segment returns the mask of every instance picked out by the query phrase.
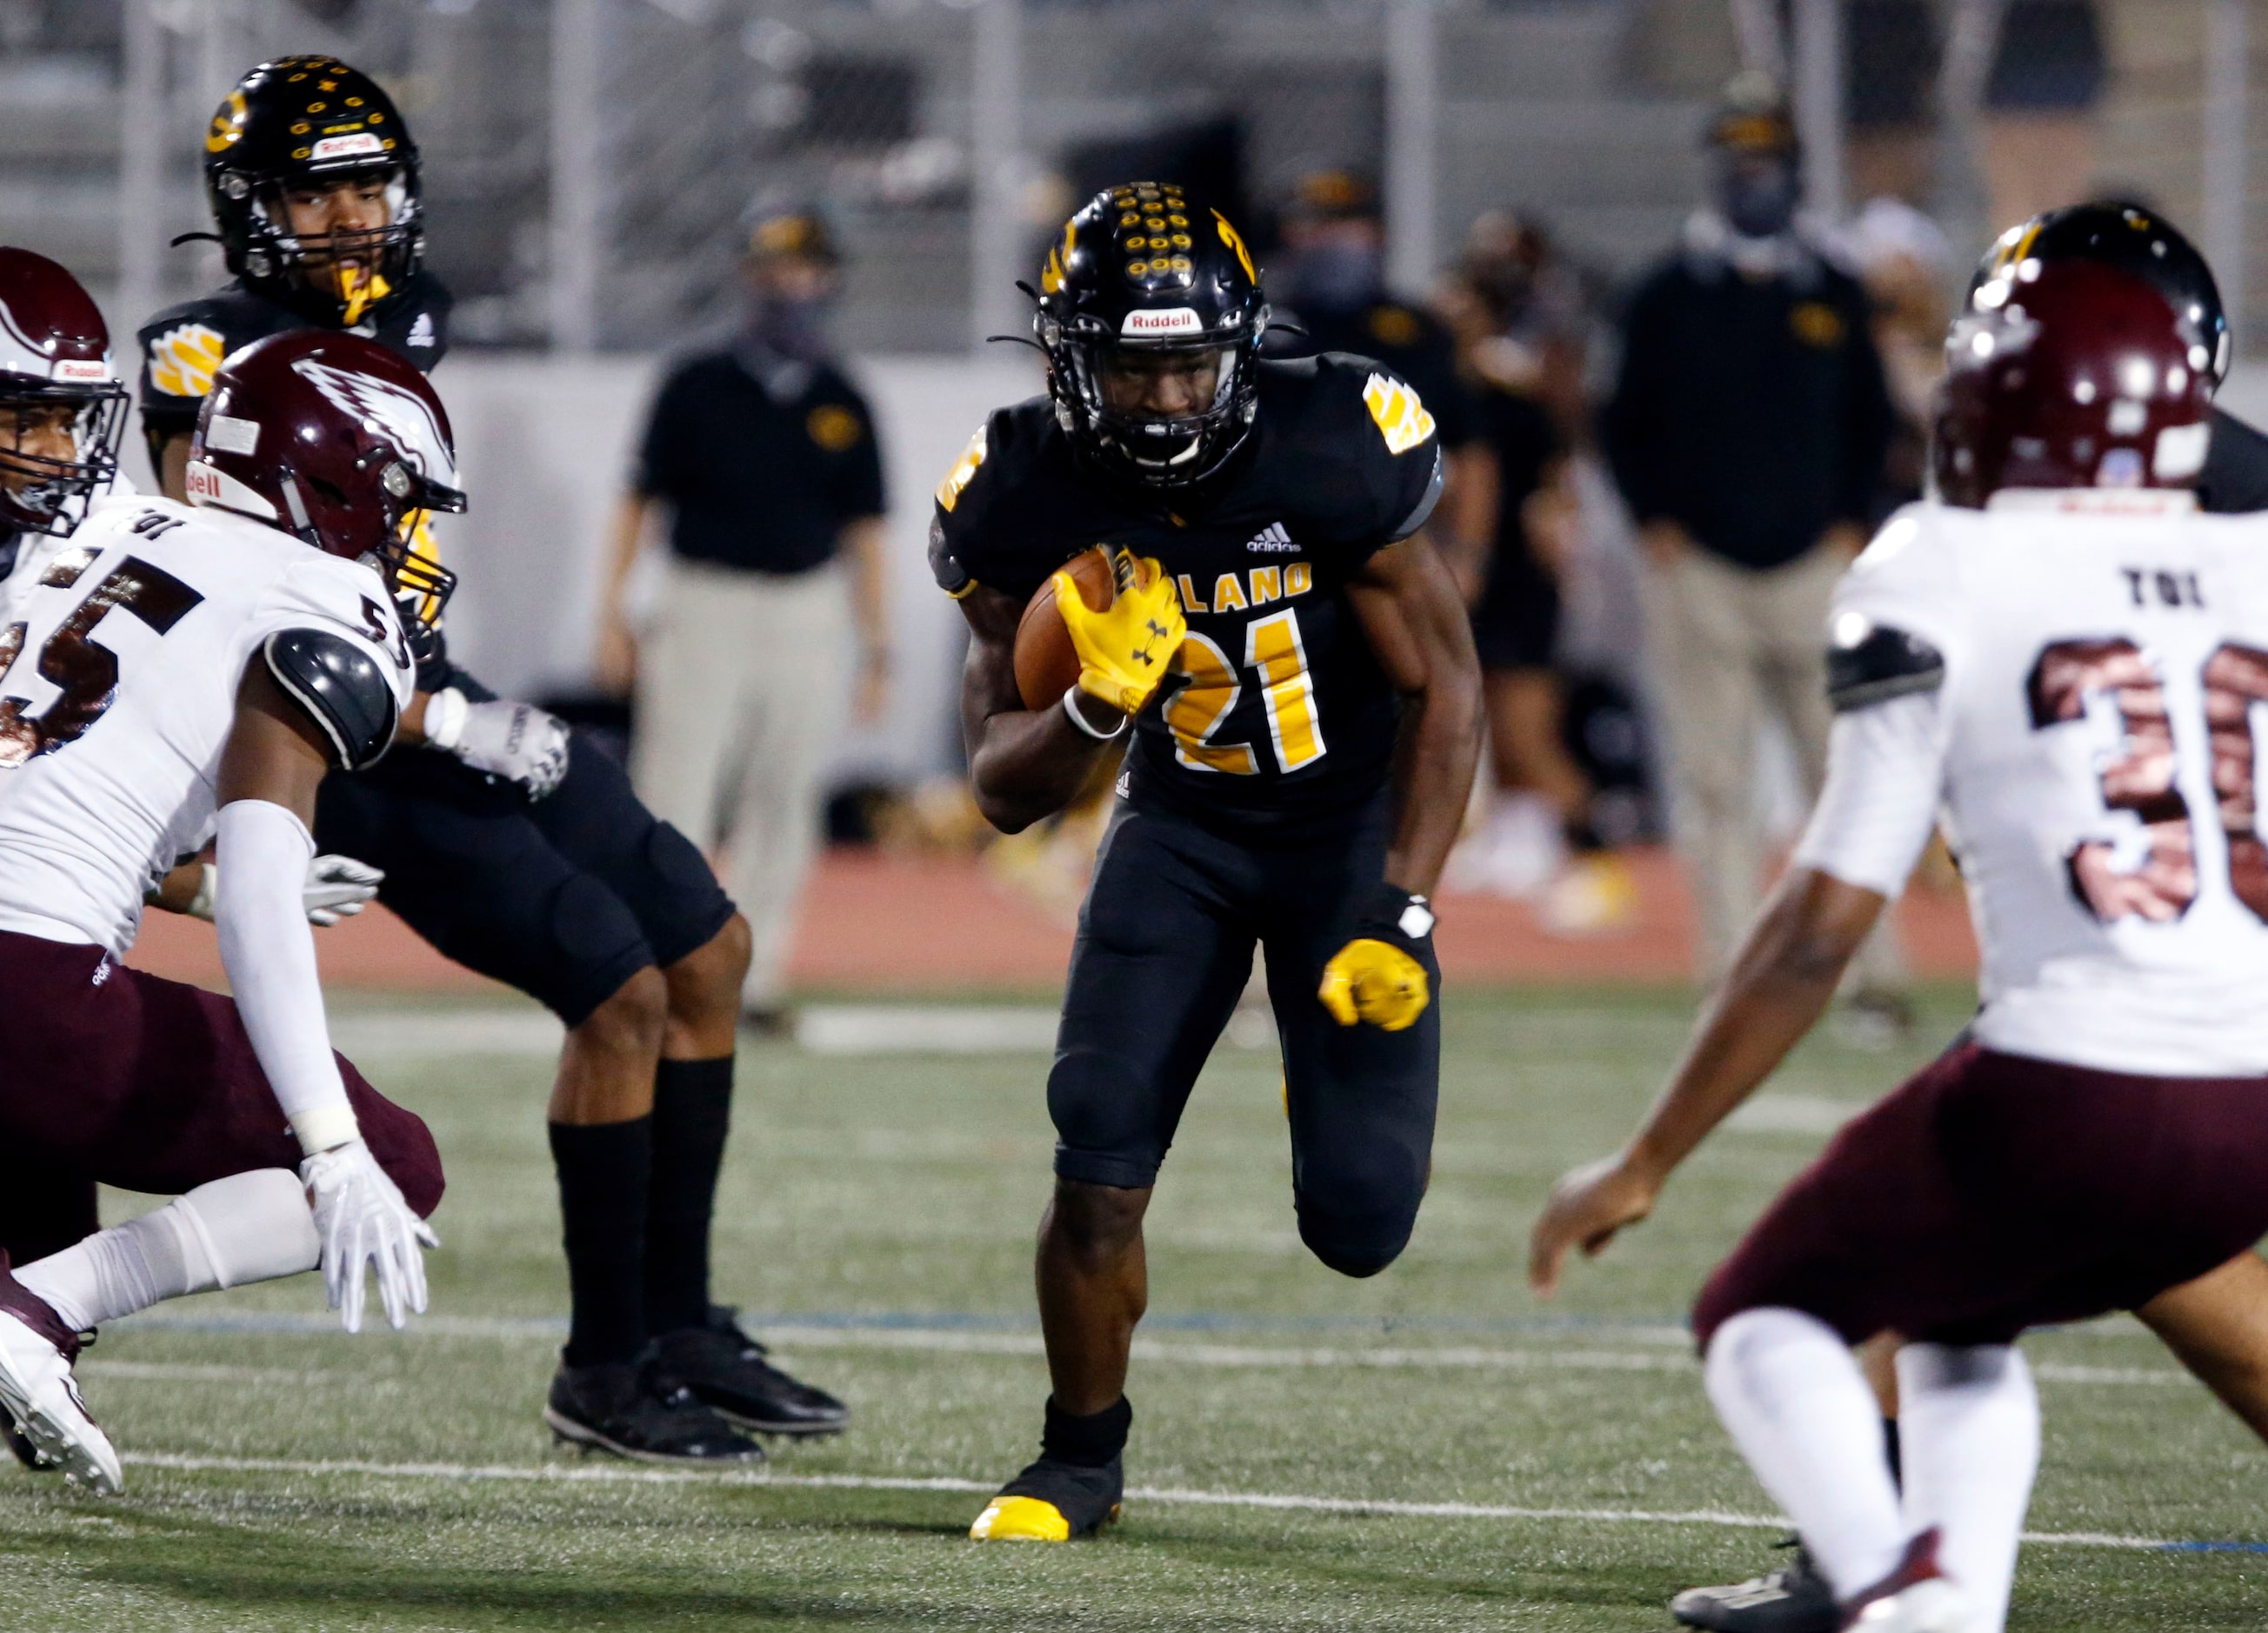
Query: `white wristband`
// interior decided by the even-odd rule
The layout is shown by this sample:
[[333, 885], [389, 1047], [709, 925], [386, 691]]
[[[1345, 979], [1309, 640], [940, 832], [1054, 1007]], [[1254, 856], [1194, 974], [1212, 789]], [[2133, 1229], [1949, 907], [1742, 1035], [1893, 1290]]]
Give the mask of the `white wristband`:
[[430, 695], [424, 714], [423, 734], [429, 746], [446, 751], [455, 748], [460, 738], [469, 712], [469, 702], [460, 689], [451, 687]]
[[1130, 724], [1131, 716], [1122, 716], [1118, 726], [1108, 732], [1099, 731], [1089, 722], [1078, 705], [1077, 700], [1081, 694], [1080, 688], [1075, 684], [1067, 689], [1061, 701], [1063, 709], [1075, 727], [1084, 734], [1099, 742], [1112, 742], [1123, 735]]
[[358, 1121], [350, 1104], [341, 1102], [306, 1108], [292, 1117], [291, 1125], [306, 1155], [313, 1156], [359, 1137]]

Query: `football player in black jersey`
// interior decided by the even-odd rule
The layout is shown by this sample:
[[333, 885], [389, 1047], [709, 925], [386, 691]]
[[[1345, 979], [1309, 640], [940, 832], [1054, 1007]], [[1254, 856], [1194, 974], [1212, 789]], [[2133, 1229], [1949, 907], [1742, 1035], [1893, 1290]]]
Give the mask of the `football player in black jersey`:
[[[1130, 1411], [1123, 1389], [1130, 1335], [1147, 1301], [1141, 1219], [1188, 1094], [1263, 949], [1284, 1060], [1299, 1228], [1311, 1252], [1342, 1274], [1367, 1277], [1392, 1263], [1408, 1240], [1429, 1172], [1440, 1035], [1429, 893], [1462, 820], [1480, 737], [1479, 674], [1461, 598], [1423, 527], [1442, 483], [1435, 422], [1414, 389], [1380, 364], [1348, 354], [1263, 362], [1257, 352], [1269, 313], [1249, 253], [1228, 220], [1171, 184], [1136, 183], [1099, 195], [1070, 220], [1044, 267], [1035, 330], [1049, 362], [1049, 394], [992, 414], [938, 492], [932, 564], [972, 630], [961, 706], [976, 797], [990, 820], [1012, 833], [1062, 806], [1123, 739], [1127, 758], [1073, 953], [1048, 1104], [1058, 1135], [1056, 1192], [1042, 1228], [1036, 1276], [1052, 1383], [1039, 1457], [991, 1501], [971, 1529], [976, 1538], [1062, 1540], [1091, 1532], [1116, 1512]], [[1028, 599], [1072, 556], [1099, 544], [1114, 552], [1119, 593], [1108, 611], [1089, 612], [1066, 573], [1054, 580], [1082, 672], [1062, 700], [1027, 710], [1014, 673], [1014, 637]]]
[[[838, 1431], [848, 1417], [842, 1403], [779, 1372], [708, 1292], [710, 1218], [727, 1128], [740, 980], [749, 956], [749, 932], [696, 847], [639, 804], [622, 768], [538, 710], [495, 698], [434, 645], [421, 656], [418, 697], [404, 716], [404, 737], [448, 752], [397, 753], [367, 772], [327, 778], [317, 807], [320, 846], [384, 869], [380, 899], [450, 958], [536, 997], [569, 1027], [549, 1112], [573, 1306], [571, 1334], [544, 1416], [563, 1438], [649, 1460], [742, 1464], [762, 1457], [747, 1431], [799, 1435]], [[141, 329], [144, 428], [166, 493], [180, 498], [188, 435], [220, 357], [266, 335], [313, 326], [368, 334], [428, 371], [446, 351], [449, 296], [422, 263], [418, 151], [397, 109], [377, 83], [335, 58], [298, 55], [260, 64], [218, 109], [204, 139], [207, 193], [232, 280], [222, 291], [165, 311]]]

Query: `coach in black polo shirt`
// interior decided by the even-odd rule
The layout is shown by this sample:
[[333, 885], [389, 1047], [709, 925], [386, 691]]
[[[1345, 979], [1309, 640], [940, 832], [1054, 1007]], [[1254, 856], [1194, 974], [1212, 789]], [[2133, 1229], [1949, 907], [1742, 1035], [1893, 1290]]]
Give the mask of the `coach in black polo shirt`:
[[[728, 854], [727, 884], [755, 933], [742, 1011], [753, 1025], [774, 1029], [784, 1019], [783, 974], [794, 906], [813, 855], [818, 826], [818, 780], [851, 695], [862, 719], [882, 710], [888, 680], [882, 522], [885, 503], [880, 460], [868, 406], [829, 355], [824, 318], [837, 282], [838, 259], [821, 218], [799, 210], [759, 217], [743, 269], [749, 291], [748, 320], [730, 346], [682, 361], [661, 386], [641, 448], [634, 488], [622, 506], [600, 622], [600, 677], [620, 689], [635, 684], [638, 714], [632, 778], [645, 802], [711, 852]], [[652, 620], [634, 636], [624, 607], [624, 586], [655, 508], [667, 511], [669, 547], [666, 578]]]

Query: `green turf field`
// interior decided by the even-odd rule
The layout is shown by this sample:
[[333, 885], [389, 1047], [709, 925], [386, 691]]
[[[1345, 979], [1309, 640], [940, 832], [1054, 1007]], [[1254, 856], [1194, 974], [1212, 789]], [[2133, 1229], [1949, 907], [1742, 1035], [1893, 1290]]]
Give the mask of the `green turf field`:
[[[720, 1294], [764, 1313], [787, 1361], [852, 1401], [855, 1427], [837, 1441], [777, 1448], [770, 1480], [668, 1479], [553, 1449], [537, 1416], [565, 1300], [541, 1119], [548, 1069], [534, 1056], [391, 1059], [372, 1075], [433, 1122], [451, 1168], [431, 1318], [405, 1335], [328, 1331], [313, 1279], [186, 1302], [107, 1331], [81, 1367], [85, 1392], [128, 1458], [128, 1495], [104, 1502], [0, 1469], [0, 1625], [9, 1629], [1661, 1629], [1675, 1587], [1751, 1573], [1775, 1538], [1768, 1507], [1712, 1420], [1676, 1321], [1699, 1277], [1832, 1122], [1914, 1063], [1809, 1044], [1750, 1117], [1697, 1157], [1659, 1217], [1543, 1310], [1521, 1279], [1527, 1222], [1550, 1176], [1615, 1141], [1651, 1092], [1687, 1019], [1672, 996], [1454, 995], [1433, 1194], [1403, 1262], [1372, 1283], [1346, 1284], [1306, 1259], [1293, 1232], [1273, 1055], [1225, 1050], [1202, 1084], [1152, 1213], [1153, 1313], [1130, 1387], [1138, 1411], [1125, 1521], [1099, 1541], [1054, 1548], [974, 1546], [963, 1538], [982, 1495], [1032, 1454], [1045, 1387], [1028, 1294], [1028, 1243], [1049, 1179], [1042, 1056], [825, 1058], [778, 1044], [743, 1053], [738, 1131], [720, 1219]], [[2123, 1322], [2037, 1338], [2048, 1444], [2011, 1625], [2026, 1629], [2258, 1628], [2268, 1623], [2268, 1556], [2147, 1546], [2268, 1538], [2268, 1458], [2136, 1328]], [[1948, 990], [1928, 1010], [1932, 1045], [1960, 1024], [1962, 997]]]

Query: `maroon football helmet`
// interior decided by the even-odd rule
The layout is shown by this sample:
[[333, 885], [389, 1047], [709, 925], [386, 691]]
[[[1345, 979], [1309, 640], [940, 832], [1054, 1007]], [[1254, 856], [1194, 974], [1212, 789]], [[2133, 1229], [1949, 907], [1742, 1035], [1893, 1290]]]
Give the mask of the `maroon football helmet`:
[[2191, 314], [2178, 311], [2157, 288], [2134, 274], [2092, 261], [2018, 262], [1997, 288], [1984, 288], [1948, 332], [1948, 377], [1940, 388], [1932, 462], [1939, 494], [1948, 503], [1977, 508], [1997, 489], [2097, 487], [2193, 487], [2205, 463], [2213, 382], [2212, 340]]
[[[0, 247], [0, 528], [64, 534], [74, 529], [92, 496], [113, 480], [127, 413], [127, 393], [113, 371], [107, 327], [96, 305], [65, 268], [20, 247]], [[66, 426], [73, 447], [69, 458], [26, 445], [59, 422]]]
[[418, 600], [424, 622], [434, 621], [456, 579], [416, 548], [419, 512], [465, 511], [446, 412], [422, 371], [380, 343], [350, 333], [300, 329], [268, 337], [231, 354], [220, 364], [202, 408], [186, 473], [190, 501], [256, 518], [334, 555], [372, 562], [399, 597]]

